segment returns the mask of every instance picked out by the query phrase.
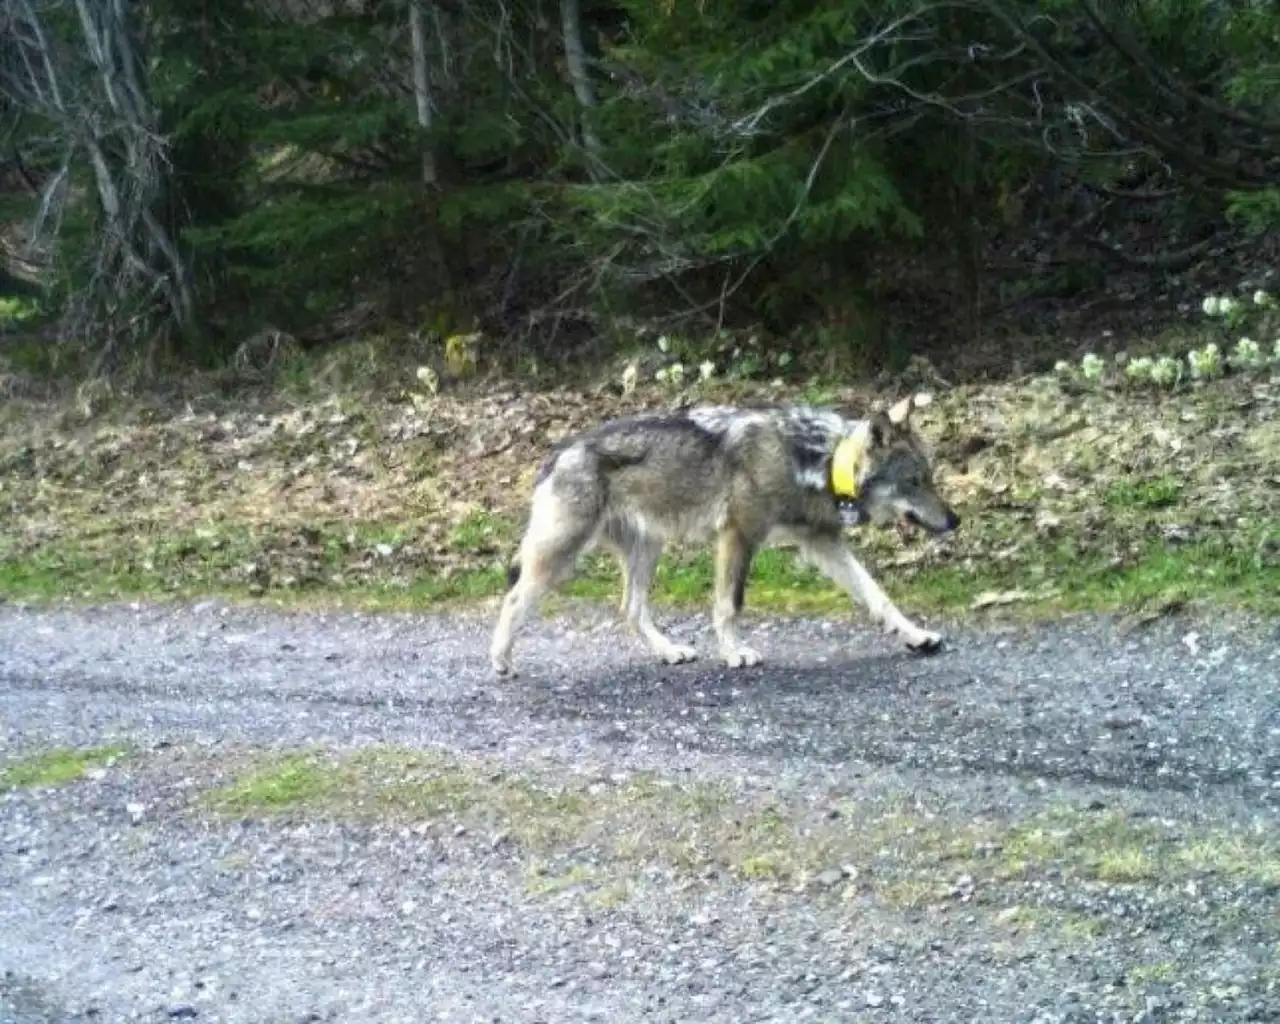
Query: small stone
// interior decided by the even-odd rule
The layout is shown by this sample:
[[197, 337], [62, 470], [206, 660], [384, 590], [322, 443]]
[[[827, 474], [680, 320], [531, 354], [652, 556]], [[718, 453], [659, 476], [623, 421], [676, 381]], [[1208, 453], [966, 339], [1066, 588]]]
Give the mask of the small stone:
[[179, 1004], [169, 1008], [167, 1015], [173, 1019], [192, 1019], [198, 1016], [198, 1012], [196, 1008], [189, 1004]]
[[831, 888], [837, 885], [844, 879], [844, 875], [842, 871], [838, 869], [826, 869], [817, 878], [818, 884], [825, 888]]
[[873, 991], [868, 991], [865, 995], [865, 1002], [868, 1008], [880, 1008], [884, 1003], [884, 998], [880, 993]]
[[142, 822], [145, 812], [145, 807], [142, 803], [131, 802], [126, 805], [126, 811], [132, 823], [136, 825]]

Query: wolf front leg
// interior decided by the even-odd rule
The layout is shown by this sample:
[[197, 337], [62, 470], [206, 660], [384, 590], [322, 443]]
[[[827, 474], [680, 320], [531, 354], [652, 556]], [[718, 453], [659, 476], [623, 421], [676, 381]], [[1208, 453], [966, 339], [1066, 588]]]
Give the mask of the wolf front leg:
[[819, 570], [867, 608], [871, 618], [902, 638], [909, 649], [918, 653], [931, 653], [941, 648], [943, 637], [912, 622], [894, 603], [838, 537], [821, 535], [803, 538], [802, 551]]

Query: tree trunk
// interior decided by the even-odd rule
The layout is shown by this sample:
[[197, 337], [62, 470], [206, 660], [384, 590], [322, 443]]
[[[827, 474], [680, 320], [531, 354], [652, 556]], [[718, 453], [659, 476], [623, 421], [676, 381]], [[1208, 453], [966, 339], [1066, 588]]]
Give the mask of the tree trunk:
[[[425, 0], [409, 0], [409, 16], [412, 52], [412, 75], [418, 126], [428, 133], [433, 123], [433, 107], [428, 70], [425, 19]], [[422, 179], [426, 185], [434, 187], [437, 182], [437, 172], [433, 148], [429, 139], [424, 139], [422, 154]]]
[[434, 144], [428, 134], [433, 126], [435, 112], [429, 70], [427, 26], [427, 0], [407, 0], [411, 48], [411, 70], [417, 122], [424, 134], [421, 145], [421, 176], [425, 190], [421, 243], [429, 277], [426, 286], [435, 302], [449, 293], [451, 276], [439, 230], [437, 213], [439, 177]]
[[[89, 0], [74, 0], [87, 50], [96, 71], [123, 148], [123, 165], [108, 160], [99, 121], [92, 113], [79, 115], [79, 133], [93, 168], [101, 207], [108, 226], [95, 275], [108, 290], [113, 305], [128, 306], [124, 299], [144, 298], [147, 293], [163, 294], [172, 323], [183, 330], [193, 322], [194, 306], [189, 269], [168, 228], [156, 216], [153, 208], [165, 191], [165, 141], [157, 131], [155, 114], [142, 84], [141, 62], [134, 48], [130, 13], [124, 0], [90, 4]], [[100, 364], [110, 363], [117, 339], [113, 338], [100, 355]]]
[[588, 73], [585, 49], [582, 40], [580, 0], [561, 0], [563, 42], [567, 67], [572, 86], [580, 108], [580, 133], [582, 146], [587, 158], [588, 172], [593, 180], [598, 180], [601, 168], [600, 159], [600, 144], [592, 125], [596, 103], [595, 93]]

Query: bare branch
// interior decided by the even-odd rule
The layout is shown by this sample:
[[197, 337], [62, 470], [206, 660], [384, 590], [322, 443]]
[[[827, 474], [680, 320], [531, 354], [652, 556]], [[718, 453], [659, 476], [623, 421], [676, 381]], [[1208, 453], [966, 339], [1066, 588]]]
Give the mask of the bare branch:
[[[4, 9], [10, 24], [19, 28], [7, 38], [10, 58], [4, 70], [3, 89], [13, 102], [53, 122], [56, 141], [64, 150], [60, 164], [43, 183], [27, 244], [33, 247], [57, 239], [74, 163], [83, 158], [91, 170], [100, 218], [87, 288], [71, 300], [68, 311], [72, 329], [96, 332], [104, 339], [99, 352], [99, 367], [107, 365], [126, 336], [140, 337], [159, 327], [187, 327], [195, 318], [189, 268], [171, 229], [156, 212], [168, 172], [167, 141], [158, 134], [156, 114], [147, 94], [144, 65], [135, 45], [131, 6], [124, 0], [54, 0], [39, 6], [28, 0], [7, 0]], [[44, 19], [62, 11], [73, 14], [83, 47], [67, 46], [51, 35]]]
[[832, 62], [828, 66], [799, 85], [788, 91], [772, 97], [751, 113], [735, 120], [731, 126], [733, 133], [741, 135], [752, 135], [756, 133], [760, 124], [777, 108], [793, 102], [821, 84], [832, 78], [876, 47], [892, 43], [902, 43], [931, 37], [929, 32], [910, 36], [903, 31], [909, 26], [918, 22], [922, 14], [929, 7], [923, 7], [891, 22], [879, 30], [863, 38], [857, 47]]
[[1198, 93], [1184, 82], [1167, 73], [1128, 33], [1114, 30], [1108, 25], [1092, 0], [1077, 0], [1078, 6], [1085, 12], [1086, 16], [1107, 42], [1140, 70], [1163, 91], [1181, 101], [1183, 105], [1195, 107], [1202, 112], [1238, 125], [1270, 134], [1280, 134], [1280, 121], [1251, 116], [1236, 109], [1216, 102], [1212, 98]]
[[1116, 246], [1094, 237], [1084, 237], [1080, 240], [1085, 244], [1106, 254], [1114, 260], [1127, 266], [1148, 270], [1161, 270], [1166, 271], [1183, 269], [1210, 249], [1218, 239], [1211, 237], [1178, 250], [1147, 255], [1137, 255], [1128, 253]]
[[1114, 123], [1108, 127], [1121, 129], [1124, 138], [1138, 141], [1151, 150], [1200, 174], [1214, 183], [1242, 189], [1256, 189], [1269, 185], [1268, 179], [1249, 173], [1246, 169], [1196, 153], [1173, 137], [1168, 131], [1154, 126], [1143, 114], [1132, 112], [1125, 103], [1109, 94], [1105, 87], [1085, 79], [1082, 72], [1070, 65], [1024, 23], [1007, 9], [1003, 0], [984, 0], [986, 7], [1019, 39], [1024, 42], [1040, 63], [1057, 81], [1075, 93], [1084, 108], [1091, 111], [1098, 101], [1105, 104]]

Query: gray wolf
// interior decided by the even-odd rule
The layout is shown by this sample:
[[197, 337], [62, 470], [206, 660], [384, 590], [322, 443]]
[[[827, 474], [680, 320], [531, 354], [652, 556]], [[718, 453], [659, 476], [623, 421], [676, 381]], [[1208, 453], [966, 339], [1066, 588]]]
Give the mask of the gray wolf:
[[648, 601], [652, 578], [665, 542], [715, 540], [715, 563], [712, 619], [721, 657], [730, 668], [759, 664], [762, 655], [741, 641], [734, 625], [742, 608], [751, 559], [760, 547], [780, 541], [792, 541], [812, 564], [868, 609], [870, 616], [917, 653], [938, 650], [943, 637], [914, 623], [899, 610], [842, 541], [845, 526], [911, 523], [938, 535], [956, 529], [960, 518], [938, 493], [925, 447], [911, 425], [911, 410], [928, 403], [929, 395], [916, 395], [864, 418], [852, 419], [832, 410], [803, 406], [752, 408], [705, 406], [633, 415], [610, 421], [557, 443], [537, 470], [527, 527], [508, 573], [508, 586], [492, 636], [491, 663], [497, 675], [511, 673], [514, 636], [545, 593], [571, 576], [580, 554], [596, 544], [612, 552], [622, 565], [622, 611], [631, 627], [658, 659], [673, 664], [695, 659], [695, 649], [672, 642], [654, 625]]

